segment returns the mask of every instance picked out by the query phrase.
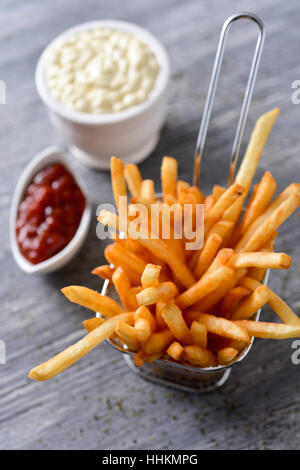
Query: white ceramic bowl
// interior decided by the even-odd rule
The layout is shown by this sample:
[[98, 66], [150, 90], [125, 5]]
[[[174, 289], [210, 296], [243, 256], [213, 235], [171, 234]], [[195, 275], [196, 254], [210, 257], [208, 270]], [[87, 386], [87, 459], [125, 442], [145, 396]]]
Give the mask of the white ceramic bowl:
[[[138, 163], [147, 157], [155, 147], [158, 141], [160, 130], [166, 120], [167, 106], [167, 91], [169, 80], [169, 61], [166, 51], [159, 41], [150, 33], [137, 25], [122, 21], [105, 20], [89, 22], [73, 27], [54, 39], [41, 55], [36, 68], [36, 84], [38, 92], [47, 109], [51, 121], [68, 144], [72, 153], [83, 163], [94, 168], [109, 169], [111, 155], [116, 155], [126, 163]], [[56, 40], [65, 38], [83, 30], [93, 29], [102, 26], [125, 31], [135, 35], [149, 45], [155, 55], [160, 68], [155, 85], [146, 101], [123, 111], [114, 113], [97, 115], [88, 113], [83, 113], [68, 109], [61, 103], [53, 98], [47, 85], [45, 73], [46, 65], [45, 53]]]
[[[12, 252], [17, 263], [22, 270], [28, 273], [48, 273], [57, 270], [62, 267], [74, 257], [82, 245], [88, 232], [91, 216], [91, 205], [89, 201], [87, 193], [84, 186], [77, 173], [70, 167], [69, 160], [66, 153], [62, 147], [58, 146], [52, 146], [39, 153], [36, 157], [32, 159], [23, 172], [16, 186], [12, 201], [10, 220], [10, 237]], [[22, 254], [19, 248], [16, 235], [16, 223], [19, 206], [24, 196], [25, 191], [31, 182], [35, 174], [46, 166], [55, 162], [61, 162], [74, 177], [76, 182], [80, 188], [85, 197], [86, 205], [78, 228], [73, 238], [65, 248], [47, 260], [37, 264], [30, 263]]]

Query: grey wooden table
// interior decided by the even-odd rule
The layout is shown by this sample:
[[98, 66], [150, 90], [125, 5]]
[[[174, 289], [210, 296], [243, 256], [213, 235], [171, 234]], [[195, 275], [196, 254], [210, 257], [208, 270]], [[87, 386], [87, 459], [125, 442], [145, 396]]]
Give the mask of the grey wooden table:
[[[82, 251], [66, 268], [53, 275], [31, 276], [20, 271], [11, 256], [8, 228], [11, 196], [21, 171], [34, 155], [48, 145], [59, 141], [48, 120], [34, 86], [34, 71], [38, 56], [50, 40], [63, 30], [80, 22], [101, 18], [117, 18], [135, 22], [149, 29], [161, 39], [170, 54], [172, 70], [168, 119], [157, 148], [141, 166], [141, 173], [158, 181], [161, 157], [166, 154], [175, 156], [179, 160], [180, 177], [190, 179], [192, 174], [192, 158], [199, 122], [221, 25], [228, 15], [240, 10], [256, 12], [264, 21], [268, 33], [246, 132], [246, 139], [255, 120], [260, 114], [275, 106], [280, 106], [281, 112], [261, 161], [257, 178], [267, 169], [271, 169], [280, 189], [290, 182], [300, 180], [299, 107], [291, 102], [291, 83], [300, 77], [299, 32], [300, 6], [298, 0], [208, 1], [151, 0], [110, 1], [88, 0], [84, 2], [69, 0], [26, 1], [0, 0], [0, 77], [7, 85], [7, 104], [0, 106], [1, 121], [0, 196], [1, 220], [0, 228], [1, 298], [0, 338], [7, 345], [7, 365], [0, 365], [0, 449], [296, 449], [300, 442], [300, 367], [291, 363], [291, 340], [279, 342], [257, 340], [250, 354], [241, 366], [234, 369], [228, 382], [220, 391], [202, 396], [187, 394], [144, 382], [127, 369], [122, 357], [107, 345], [102, 345], [62, 375], [47, 383], [36, 383], [26, 378], [29, 369], [79, 339], [84, 332], [80, 322], [88, 316], [86, 311], [68, 302], [58, 290], [68, 284], [81, 284], [98, 289], [100, 283], [88, 273], [93, 267], [103, 262], [103, 243], [96, 238], [94, 220]], [[205, 191], [214, 183], [226, 183], [229, 155], [256, 34], [253, 24], [234, 28], [226, 56], [207, 144], [201, 184]], [[300, 314], [299, 266], [300, 256], [299, 240], [300, 230], [298, 213], [281, 230], [277, 249], [292, 254], [294, 261], [290, 271], [273, 273], [270, 284]], [[109, 174], [85, 169], [79, 166], [95, 208], [100, 202], [112, 202]], [[268, 309], [264, 309], [263, 318], [269, 320], [275, 317]]]

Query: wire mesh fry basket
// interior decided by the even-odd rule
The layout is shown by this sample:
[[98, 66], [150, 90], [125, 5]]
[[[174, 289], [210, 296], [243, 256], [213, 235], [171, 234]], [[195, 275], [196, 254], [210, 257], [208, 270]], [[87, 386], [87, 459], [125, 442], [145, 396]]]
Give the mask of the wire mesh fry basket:
[[[124, 360], [131, 370], [141, 377], [150, 381], [174, 388], [182, 391], [198, 393], [203, 393], [211, 391], [220, 387], [227, 381], [233, 366], [240, 364], [250, 351], [255, 337], [251, 337], [251, 343], [244, 348], [236, 357], [233, 361], [225, 366], [221, 365], [214, 367], [200, 368], [184, 362], [179, 363], [172, 360], [167, 356], [164, 356], [160, 359], [150, 363], [145, 362], [144, 367], [137, 367], [134, 362], [133, 357], [134, 353], [125, 349], [117, 339], [107, 339], [108, 343], [115, 349], [121, 352], [124, 356]], [[103, 285], [101, 295], [108, 295], [113, 299], [118, 300], [118, 295], [113, 285], [107, 279]], [[259, 310], [252, 319], [258, 321], [260, 316], [261, 310]], [[267, 284], [269, 276], [269, 270], [265, 274], [264, 284]]]
[[[234, 359], [230, 364], [213, 367], [200, 368], [184, 362], [179, 363], [174, 361], [166, 355], [159, 359], [149, 363], [145, 363], [143, 367], [136, 367], [133, 358], [134, 353], [128, 350], [116, 339], [107, 340], [112, 347], [122, 353], [126, 363], [132, 371], [145, 379], [180, 390], [190, 392], [202, 393], [214, 390], [223, 385], [227, 380], [233, 366], [240, 364], [250, 351], [254, 338], [252, 337], [251, 341]], [[229, 184], [232, 183], [246, 122], [253, 91], [265, 36], [264, 26], [262, 22], [256, 15], [249, 13], [241, 13], [230, 16], [223, 25], [221, 32], [209, 87], [198, 136], [194, 161], [194, 185], [198, 186], [201, 161], [202, 157], [213, 103], [220, 71], [224, 54], [224, 50], [229, 30], [232, 24], [238, 20], [245, 19], [252, 21], [258, 26], [259, 32], [243, 102], [233, 145], [229, 173]], [[114, 287], [106, 280], [101, 291], [101, 295], [108, 295], [117, 300], [118, 296]], [[259, 321], [261, 309], [254, 315], [253, 320]], [[264, 281], [266, 285], [269, 275], [269, 271], [267, 271]]]

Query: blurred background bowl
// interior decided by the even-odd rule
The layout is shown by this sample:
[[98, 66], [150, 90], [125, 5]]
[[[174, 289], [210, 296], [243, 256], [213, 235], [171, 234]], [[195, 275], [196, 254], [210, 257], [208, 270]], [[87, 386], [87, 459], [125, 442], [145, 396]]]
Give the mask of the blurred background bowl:
[[[72, 154], [87, 166], [100, 169], [109, 169], [111, 154], [117, 155], [125, 163], [138, 163], [145, 159], [154, 149], [158, 141], [160, 131], [166, 119], [167, 107], [167, 90], [170, 76], [169, 65], [169, 60], [166, 52], [159, 40], [146, 30], [134, 24], [122, 21], [105, 20], [85, 23], [69, 29], [57, 37], [49, 44], [40, 57], [36, 69], [36, 85], [39, 95], [46, 107], [51, 121], [69, 146]], [[96, 114], [84, 113], [69, 109], [53, 97], [47, 85], [46, 74], [46, 54], [50, 47], [58, 40], [64, 39], [81, 31], [94, 29], [100, 27], [106, 27], [123, 31], [134, 35], [147, 44], [153, 52], [160, 68], [154, 87], [146, 100], [139, 104], [122, 111], [108, 114]]]

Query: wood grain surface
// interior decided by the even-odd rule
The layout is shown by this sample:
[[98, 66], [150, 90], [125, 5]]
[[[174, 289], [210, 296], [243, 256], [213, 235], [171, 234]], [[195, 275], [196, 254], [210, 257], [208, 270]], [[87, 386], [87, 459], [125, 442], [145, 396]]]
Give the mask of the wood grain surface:
[[[230, 379], [221, 390], [205, 395], [186, 394], [143, 381], [128, 369], [119, 353], [104, 344], [63, 374], [47, 383], [36, 383], [27, 378], [28, 370], [79, 339], [84, 333], [81, 323], [90, 313], [66, 301], [59, 289], [68, 284], [81, 284], [98, 289], [101, 284], [89, 273], [93, 267], [103, 262], [104, 243], [96, 238], [94, 218], [85, 244], [79, 255], [64, 269], [52, 275], [27, 275], [20, 271], [12, 257], [9, 240], [9, 216], [12, 193], [23, 168], [37, 152], [61, 139], [53, 130], [35, 88], [34, 73], [39, 55], [50, 40], [67, 28], [84, 21], [105, 18], [116, 18], [135, 22], [147, 28], [161, 39], [170, 54], [172, 71], [167, 122], [156, 150], [140, 167], [143, 176], [154, 178], [159, 191], [160, 160], [164, 154], [172, 155], [178, 159], [180, 177], [191, 180], [193, 151], [221, 25], [227, 16], [238, 11], [253, 11], [265, 21], [267, 36], [245, 136], [245, 143], [257, 116], [277, 105], [282, 109], [260, 163], [257, 180], [267, 168], [271, 170], [281, 189], [291, 182], [300, 180], [300, 107], [291, 103], [291, 83], [300, 77], [300, 8], [299, 1], [261, 0], [244, 1], [230, 0], [151, 0], [107, 1], [44, 0], [0, 1], [0, 77], [7, 85], [7, 104], [0, 106], [0, 179], [0, 222], [1, 304], [0, 338], [7, 345], [7, 365], [0, 365], [0, 449], [297, 449], [300, 441], [300, 367], [291, 363], [292, 339], [279, 342], [257, 340], [245, 361], [233, 370]], [[226, 184], [231, 146], [256, 37], [255, 26], [244, 23], [233, 28], [226, 54], [205, 152], [201, 185], [205, 192], [215, 183]], [[293, 264], [288, 272], [274, 272], [269, 284], [300, 314], [299, 264], [300, 260], [300, 226], [298, 212], [281, 229], [276, 249], [292, 254]], [[88, 170], [75, 162], [88, 186], [95, 212], [98, 204], [112, 201], [109, 173]], [[263, 312], [262, 319], [275, 319], [275, 315], [266, 308]]]

